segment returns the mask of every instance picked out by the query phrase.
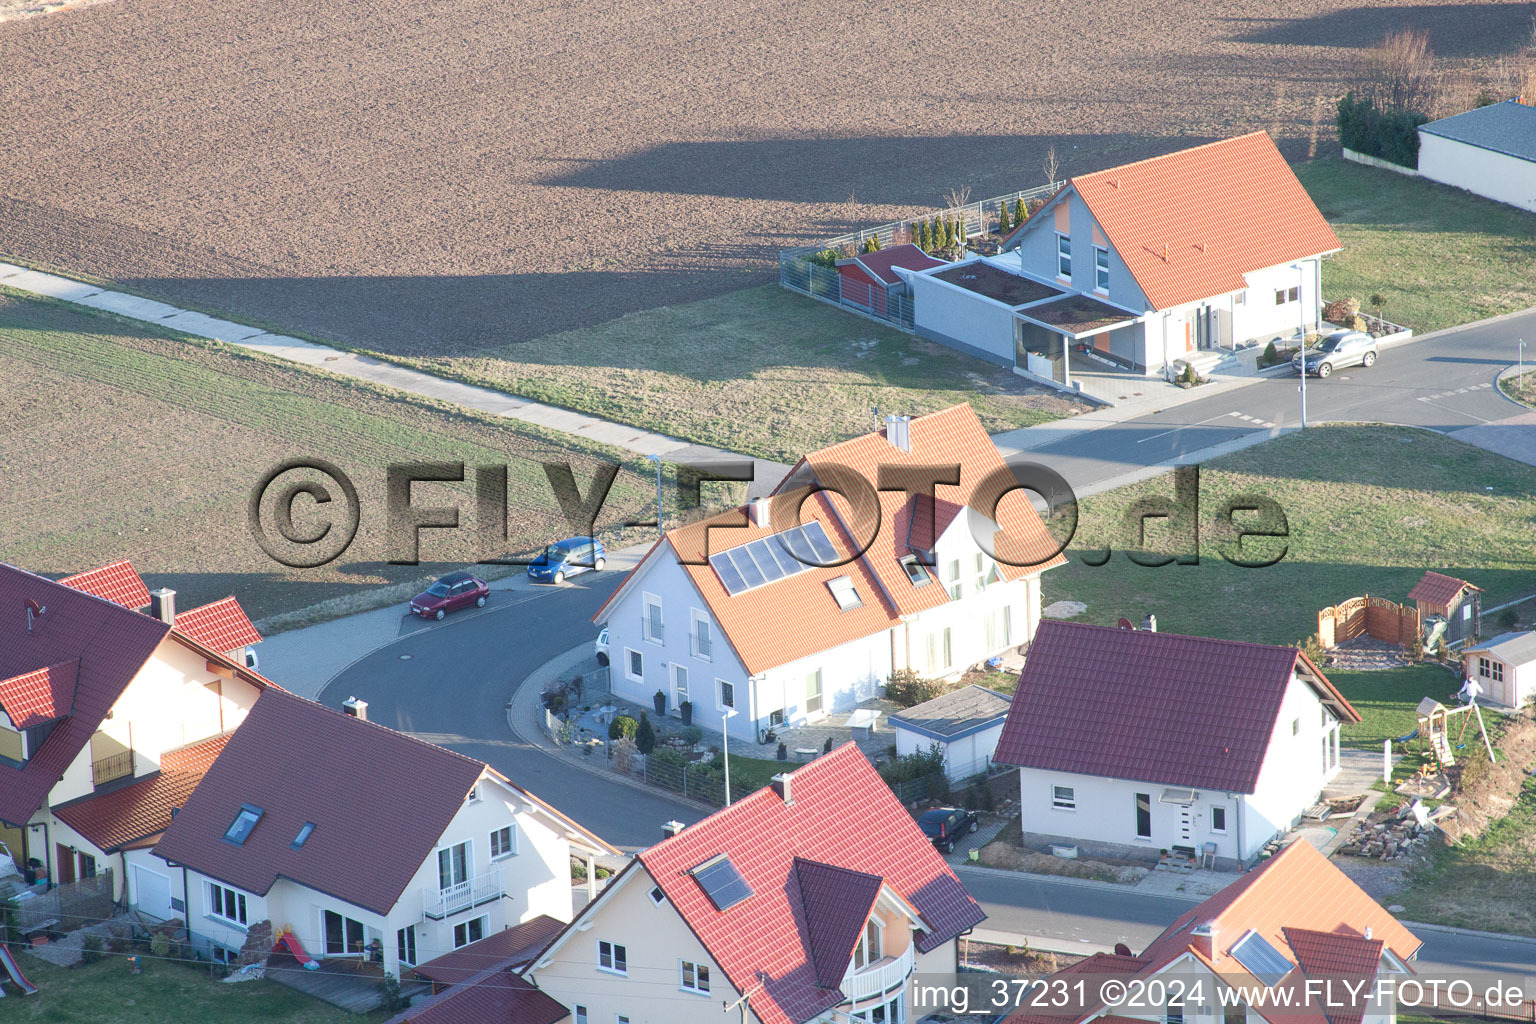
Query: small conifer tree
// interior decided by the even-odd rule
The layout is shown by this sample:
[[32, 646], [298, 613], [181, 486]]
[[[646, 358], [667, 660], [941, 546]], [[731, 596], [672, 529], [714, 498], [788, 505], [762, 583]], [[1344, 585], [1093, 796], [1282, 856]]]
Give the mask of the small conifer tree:
[[999, 212], [999, 221], [998, 230], [1000, 235], [1007, 235], [1012, 229], [1012, 223], [1009, 206], [1006, 201], [1001, 204]]
[[1029, 215], [1024, 199], [1022, 197], [1016, 200], [1014, 208], [1014, 221], [1016, 226], [1022, 225], [1027, 219]]

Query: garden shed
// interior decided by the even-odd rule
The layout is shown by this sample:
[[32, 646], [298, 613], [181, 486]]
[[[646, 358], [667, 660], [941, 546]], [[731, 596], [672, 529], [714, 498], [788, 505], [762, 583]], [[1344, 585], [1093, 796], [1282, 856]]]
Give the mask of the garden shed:
[[1491, 703], [1510, 708], [1520, 707], [1536, 698], [1536, 631], [1505, 633], [1477, 646], [1470, 647], [1463, 652], [1465, 678], [1478, 682], [1486, 699]]
[[978, 685], [968, 685], [887, 717], [896, 737], [897, 754], [901, 756], [924, 751], [936, 743], [944, 750], [946, 774], [952, 782], [987, 772], [1012, 701], [1009, 696]]
[[878, 315], [884, 316], [894, 312], [895, 303], [889, 301], [896, 296], [910, 294], [910, 288], [897, 272], [897, 268], [916, 271], [945, 266], [945, 262], [929, 257], [918, 245], [902, 244], [835, 261], [841, 284], [842, 302], [865, 308]]
[[1466, 581], [1429, 570], [1406, 596], [1416, 603], [1420, 619], [1428, 639], [1436, 627], [1429, 619], [1438, 615], [1445, 623], [1443, 638], [1447, 644], [1457, 644], [1478, 635], [1481, 589]]
[[1419, 126], [1418, 170], [1421, 176], [1536, 213], [1536, 106], [1512, 98]]

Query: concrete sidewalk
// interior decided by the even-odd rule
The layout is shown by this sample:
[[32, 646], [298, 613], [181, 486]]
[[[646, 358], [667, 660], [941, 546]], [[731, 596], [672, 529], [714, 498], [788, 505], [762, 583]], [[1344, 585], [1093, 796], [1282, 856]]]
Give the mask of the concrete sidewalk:
[[[643, 455], [661, 455], [669, 461], [704, 462], [745, 458], [733, 452], [685, 441], [486, 388], [461, 383], [373, 358], [283, 335], [144, 298], [0, 262], [0, 285], [81, 305], [204, 338], [208, 338], [335, 373], [584, 438]], [[765, 460], [755, 460], [756, 476], [748, 495], [767, 493], [790, 468]]]

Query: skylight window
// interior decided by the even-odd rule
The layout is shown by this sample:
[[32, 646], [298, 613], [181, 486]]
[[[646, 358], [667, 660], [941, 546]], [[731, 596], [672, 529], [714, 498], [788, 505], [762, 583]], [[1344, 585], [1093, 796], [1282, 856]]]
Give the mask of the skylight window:
[[931, 579], [925, 566], [923, 566], [916, 555], [909, 554], [900, 558], [899, 562], [911, 583], [915, 587], [927, 584]]
[[718, 911], [724, 911], [752, 896], [754, 892], [741, 876], [727, 855], [723, 854], [696, 867], [691, 872]]
[[732, 595], [794, 575], [811, 568], [829, 566], [837, 562], [837, 555], [820, 522], [813, 521], [787, 531], [712, 555], [708, 559], [728, 593]]
[[243, 804], [235, 819], [224, 835], [226, 840], [237, 845], [243, 845], [265, 812], [261, 809], [250, 804]]
[[1231, 955], [1257, 979], [1267, 986], [1275, 986], [1295, 965], [1255, 931], [1250, 931], [1231, 948]]
[[293, 849], [298, 849], [302, 848], [317, 826], [312, 822], [305, 822], [298, 833], [291, 845]]
[[860, 607], [864, 604], [850, 577], [843, 576], [827, 581], [827, 585], [840, 609], [844, 611]]

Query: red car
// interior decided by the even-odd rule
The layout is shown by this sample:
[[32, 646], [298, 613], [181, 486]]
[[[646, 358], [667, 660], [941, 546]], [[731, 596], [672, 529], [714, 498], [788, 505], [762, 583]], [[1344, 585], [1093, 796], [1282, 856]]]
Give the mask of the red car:
[[490, 590], [487, 583], [467, 572], [455, 572], [440, 578], [410, 602], [410, 612], [421, 617], [441, 620], [447, 612], [470, 606], [483, 607], [487, 602]]

